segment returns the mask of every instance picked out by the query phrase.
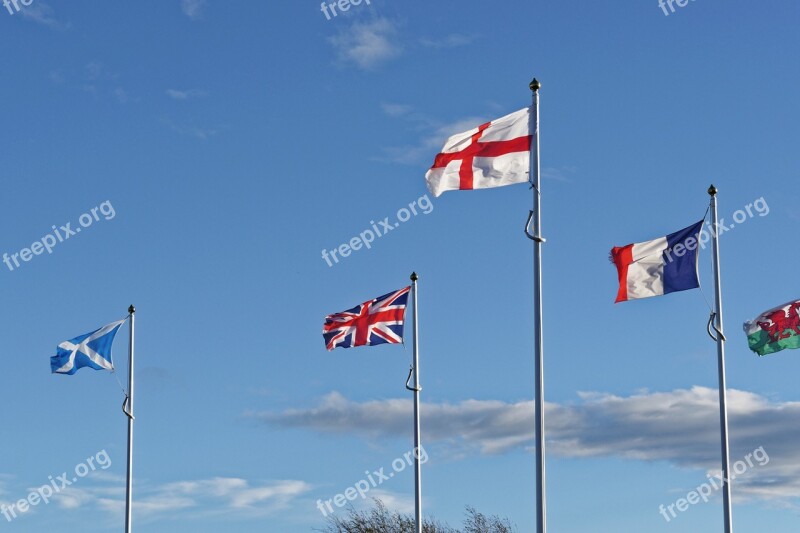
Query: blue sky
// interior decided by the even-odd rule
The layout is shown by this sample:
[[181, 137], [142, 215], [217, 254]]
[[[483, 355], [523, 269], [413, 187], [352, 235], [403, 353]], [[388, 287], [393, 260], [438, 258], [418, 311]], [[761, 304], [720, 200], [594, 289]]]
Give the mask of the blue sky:
[[[770, 458], [733, 482], [735, 530], [796, 532], [800, 499], [798, 355], [788, 351], [760, 359], [748, 352], [741, 323], [798, 295], [793, 239], [798, 225], [798, 3], [785, 0], [764, 2], [696, 0], [666, 16], [657, 2], [436, 2], [373, 0], [327, 19], [317, 2], [224, 2], [217, 0], [106, 2], [35, 0], [14, 15], [0, 7], [2, 51], [0, 253], [13, 254], [104, 203], [113, 207], [80, 233], [11, 270], [0, 263], [0, 322], [8, 342], [0, 386], [5, 423], [1, 425], [0, 503], [8, 505], [104, 451], [111, 462], [10, 522], [0, 517], [3, 531], [107, 531], [122, 528], [126, 433], [121, 390], [112, 374], [85, 369], [71, 377], [50, 375], [49, 359], [58, 343], [123, 317], [129, 304], [137, 306], [136, 530], [140, 532], [311, 531], [325, 522], [315, 502], [332, 498], [405, 454], [412, 446], [411, 398], [403, 386], [411, 356], [410, 345], [325, 351], [320, 331], [324, 316], [406, 285], [412, 269], [419, 273], [425, 514], [458, 524], [466, 505], [509, 518], [522, 531], [534, 530], [532, 264], [530, 243], [521, 232], [532, 200], [527, 186], [445, 194], [373, 244], [328, 267], [320, 251], [333, 249], [426, 195], [424, 174], [447, 136], [529, 105], [531, 76], [541, 80], [545, 325], [549, 525], [555, 531], [612, 533], [721, 530], [722, 506], [718, 492], [667, 522], [657, 511], [701, 485], [719, 464], [715, 347], [704, 331], [709, 312], [700, 290], [615, 305], [616, 273], [607, 256], [611, 247], [666, 235], [702, 218], [710, 182], [719, 187], [720, 214], [728, 223], [736, 211], [759, 200], [766, 206], [721, 238], [732, 462], [761, 447]], [[413, 474], [408, 467], [368, 493], [404, 512], [413, 505]], [[122, 328], [114, 351], [121, 381], [124, 377], [127, 329]], [[706, 297], [713, 298], [709, 250], [699, 258]]]

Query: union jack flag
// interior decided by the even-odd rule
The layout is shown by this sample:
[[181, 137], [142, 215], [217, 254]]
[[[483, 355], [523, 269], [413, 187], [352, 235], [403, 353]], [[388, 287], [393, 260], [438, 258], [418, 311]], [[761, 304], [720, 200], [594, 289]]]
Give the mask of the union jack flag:
[[351, 309], [326, 316], [322, 331], [326, 346], [329, 351], [338, 347], [345, 348], [376, 345], [387, 343], [392, 344], [402, 343], [404, 318], [410, 287], [406, 287], [361, 304]]

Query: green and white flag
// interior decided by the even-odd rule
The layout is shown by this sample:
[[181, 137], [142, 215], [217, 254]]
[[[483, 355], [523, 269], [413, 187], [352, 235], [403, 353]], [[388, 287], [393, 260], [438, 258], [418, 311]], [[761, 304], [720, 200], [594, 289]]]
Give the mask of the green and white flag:
[[800, 300], [796, 300], [767, 311], [751, 321], [745, 322], [744, 329], [748, 339], [749, 348], [761, 356], [777, 352], [786, 349], [793, 349], [800, 348]]

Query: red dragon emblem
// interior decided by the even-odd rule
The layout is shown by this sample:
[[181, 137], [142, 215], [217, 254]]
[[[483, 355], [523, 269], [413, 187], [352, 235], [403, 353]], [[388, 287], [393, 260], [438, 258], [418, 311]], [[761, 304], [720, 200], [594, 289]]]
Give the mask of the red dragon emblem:
[[757, 323], [760, 328], [768, 333], [772, 342], [774, 342], [800, 334], [800, 302], [794, 302], [789, 306], [788, 310], [780, 309], [773, 312], [766, 316], [769, 322], [758, 321]]

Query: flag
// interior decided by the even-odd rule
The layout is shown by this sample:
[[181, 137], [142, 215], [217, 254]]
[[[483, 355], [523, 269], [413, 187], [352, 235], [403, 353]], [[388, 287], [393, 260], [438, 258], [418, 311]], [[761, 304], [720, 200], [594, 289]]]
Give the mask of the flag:
[[402, 343], [404, 318], [410, 287], [406, 287], [379, 297], [342, 312], [332, 314], [326, 317], [322, 332], [328, 351], [332, 350], [338, 347], [345, 348], [368, 345], [377, 345], [386, 343], [393, 344]]
[[118, 330], [127, 319], [128, 318], [106, 325], [99, 329], [64, 342], [60, 343], [57, 348], [57, 354], [51, 358], [51, 372], [55, 373], [72, 375], [79, 369], [87, 366], [96, 370], [114, 370], [112, 359], [112, 346], [114, 338]]
[[619, 287], [616, 302], [658, 296], [699, 287], [697, 268], [698, 248], [699, 244], [698, 237], [704, 220], [671, 234], [654, 240], [612, 248], [611, 259], [618, 271]]
[[525, 108], [465, 132], [454, 135], [447, 140], [441, 152], [436, 157], [433, 165], [426, 175], [427, 185], [432, 194], [437, 197], [446, 190], [467, 190], [498, 187], [528, 181], [528, 177], [532, 134], [530, 123], [530, 108]]
[[763, 313], [753, 320], [744, 323], [744, 330], [747, 336], [749, 348], [756, 353], [761, 356], [777, 352], [786, 349], [793, 349], [800, 348], [800, 299], [787, 303]]

